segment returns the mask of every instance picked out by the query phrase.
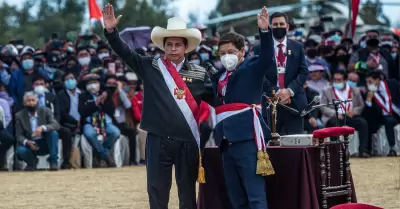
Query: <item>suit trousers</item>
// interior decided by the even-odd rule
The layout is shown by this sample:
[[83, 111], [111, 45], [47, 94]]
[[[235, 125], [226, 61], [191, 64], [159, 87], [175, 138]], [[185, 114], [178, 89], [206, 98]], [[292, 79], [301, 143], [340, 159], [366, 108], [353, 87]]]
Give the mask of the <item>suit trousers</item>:
[[137, 128], [139, 143], [140, 156], [140, 160], [142, 161], [146, 159], [146, 148], [147, 132], [145, 130], [141, 129], [140, 130], [140, 125], [138, 125]]
[[276, 126], [277, 132], [281, 135], [290, 134], [288, 135], [295, 134], [302, 134], [304, 130], [302, 129], [303, 118], [298, 115], [295, 115], [290, 112], [282, 107], [278, 106], [277, 109], [277, 122]]
[[1, 129], [0, 132], [0, 168], [4, 168], [3, 167], [5, 164], [5, 159], [7, 151], [9, 150], [11, 146], [13, 146], [15, 142], [14, 138], [11, 133], [10, 133], [6, 130], [5, 129]]
[[147, 187], [150, 205], [150, 209], [167, 209], [168, 205], [172, 180], [172, 167], [175, 166], [175, 177], [178, 189], [179, 205], [179, 209], [196, 209], [196, 183], [198, 171], [197, 163], [198, 149], [197, 145], [195, 141], [180, 141], [172, 139], [168, 137], [163, 137], [150, 133], [147, 136], [146, 153]]
[[[355, 116], [353, 117], [347, 117], [346, 120], [346, 124], [344, 124], [345, 120], [339, 120], [338, 122], [339, 126], [347, 125], [348, 126], [353, 127], [358, 133], [360, 146], [359, 144], [359, 153], [368, 152], [368, 140], [370, 136], [369, 137], [368, 130], [368, 124], [366, 120], [363, 117], [359, 116]], [[329, 119], [326, 125], [326, 127], [335, 127], [336, 125], [336, 117], [334, 116]]]
[[371, 127], [374, 125], [375, 125], [376, 129], [370, 128], [369, 129], [368, 128], [370, 137], [368, 143], [369, 147], [368, 147], [371, 152], [372, 150], [372, 138], [371, 136], [377, 132], [382, 124], [385, 128], [385, 131], [390, 148], [394, 148], [394, 147], [396, 143], [395, 135], [395, 131], [394, 127], [399, 123], [398, 119], [394, 116], [390, 115], [385, 115], [387, 116], [383, 116], [383, 118], [379, 124], [380, 125], [376, 126], [377, 120], [376, 122], [376, 118], [370, 117], [367, 118], [368, 124], [373, 124]]
[[265, 181], [263, 176], [256, 174], [257, 160], [257, 147], [254, 139], [235, 143], [228, 143], [224, 141], [221, 148], [222, 152], [222, 158], [225, 181], [227, 187], [229, 199], [230, 199], [233, 209], [266, 209], [267, 207], [265, 184]]
[[59, 132], [60, 137], [62, 141], [62, 147], [63, 161], [63, 165], [69, 165], [69, 162], [72, 150], [72, 143], [74, 135], [72, 131], [67, 127], [61, 126]]
[[29, 147], [25, 145], [21, 146], [18, 147], [16, 153], [17, 157], [22, 160], [26, 163], [28, 167], [36, 167], [37, 160], [36, 157], [38, 155], [44, 155], [49, 154], [49, 158], [48, 159], [49, 163], [54, 163], [54, 164], [58, 163], [58, 144], [59, 136], [57, 131], [54, 130], [47, 133], [44, 133], [44, 138], [40, 139], [34, 140], [36, 144], [39, 149], [38, 151], [34, 151]]
[[121, 124], [117, 124], [117, 126], [122, 134], [123, 135], [127, 137], [128, 137], [129, 141], [130, 162], [130, 163], [137, 164], [136, 157], [136, 132], [134, 128], [130, 127], [127, 124], [123, 123], [119, 123]]

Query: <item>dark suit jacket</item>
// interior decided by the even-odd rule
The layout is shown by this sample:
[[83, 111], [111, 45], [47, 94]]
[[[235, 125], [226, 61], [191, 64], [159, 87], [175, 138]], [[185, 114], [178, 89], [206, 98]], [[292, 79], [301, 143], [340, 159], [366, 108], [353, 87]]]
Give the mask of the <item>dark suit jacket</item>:
[[59, 123], [60, 119], [60, 112], [59, 103], [58, 99], [56, 95], [52, 93], [46, 93], [45, 96], [45, 106], [51, 110], [54, 115], [54, 117]]
[[[142, 56], [138, 54], [132, 49], [121, 39], [117, 30], [111, 33], [105, 31], [105, 35], [111, 47], [121, 58], [143, 81], [145, 91], [144, 92], [143, 111], [141, 124], [141, 128], [146, 131], [163, 137], [169, 137], [173, 139], [188, 141], [194, 141], [194, 136], [182, 112], [170, 92], [158, 65], [158, 58], [151, 56]], [[179, 73], [183, 78], [188, 78], [185, 83], [199, 106], [202, 100], [214, 106], [215, 99], [213, 92], [211, 81], [204, 68], [189, 62], [186, 59]]]
[[[287, 51], [292, 51], [286, 55], [287, 61], [286, 59], [285, 84], [285, 88], [290, 88], [294, 92], [294, 96], [291, 99], [291, 103], [289, 106], [299, 111], [300, 112], [306, 108], [307, 104], [307, 100], [303, 85], [306, 81], [309, 74], [308, 67], [306, 63], [304, 51], [303, 46], [301, 43], [288, 39], [287, 40]], [[271, 95], [272, 89], [275, 89], [276, 93], [279, 89], [277, 85], [278, 81], [278, 76], [276, 62], [268, 71], [266, 75], [266, 79], [264, 83], [264, 91], [267, 95]]]
[[[115, 108], [115, 106], [113, 102], [112, 95], [111, 93], [107, 92], [108, 94], [107, 98], [104, 103], [98, 106], [96, 104], [94, 98], [90, 93], [86, 92], [79, 95], [79, 99], [78, 110], [81, 117], [81, 123], [83, 128], [83, 125], [88, 123], [87, 121], [87, 117], [91, 116], [96, 112], [103, 112], [109, 116], [112, 120], [114, 118]], [[98, 94], [100, 95], [103, 93], [101, 92]]]
[[[16, 114], [15, 121], [16, 138], [18, 142], [22, 144], [25, 139], [29, 139], [28, 140], [32, 138], [32, 131], [28, 112], [26, 109], [22, 109]], [[53, 114], [50, 109], [43, 107], [37, 109], [38, 123], [38, 127], [42, 126], [43, 125], [47, 128], [46, 132], [49, 132], [54, 130], [58, 130], [60, 126], [53, 116]]]
[[70, 110], [70, 102], [71, 100], [69, 95], [66, 89], [62, 89], [58, 94], [59, 105], [60, 113], [60, 125], [73, 129], [77, 128], [78, 122], [69, 114]]
[[[270, 69], [273, 64], [273, 59], [274, 53], [271, 32], [260, 32], [261, 44], [260, 56], [247, 59], [232, 73], [228, 80], [225, 97], [224, 98], [225, 104], [235, 103], [256, 104], [261, 104], [261, 98], [263, 90], [263, 85], [265, 74], [267, 73], [267, 69]], [[248, 111], [232, 116], [218, 123], [215, 129], [215, 140], [217, 145], [219, 145], [224, 136], [231, 142], [235, 142], [249, 140], [254, 140], [253, 113], [252, 111]], [[213, 76], [214, 95], [217, 95], [217, 87], [220, 76], [225, 72], [220, 72]], [[267, 127], [262, 117], [260, 117], [264, 132], [265, 139], [269, 139], [271, 136], [270, 131]]]
[[[371, 104], [372, 102], [372, 106], [370, 107], [366, 105], [363, 111], [363, 117], [369, 121], [369, 127], [367, 128], [371, 129], [371, 133], [376, 133], [379, 129], [380, 127], [383, 123], [383, 111], [381, 107], [376, 103], [374, 99], [372, 99]], [[387, 80], [388, 87], [392, 98], [392, 103], [397, 106], [396, 107], [400, 108], [400, 86], [398, 82], [394, 79], [389, 79], [391, 80]], [[400, 116], [400, 115], [398, 115], [394, 112], [393, 111], [394, 116], [398, 118], [399, 120]], [[364, 102], [366, 99], [366, 94], [363, 94]]]

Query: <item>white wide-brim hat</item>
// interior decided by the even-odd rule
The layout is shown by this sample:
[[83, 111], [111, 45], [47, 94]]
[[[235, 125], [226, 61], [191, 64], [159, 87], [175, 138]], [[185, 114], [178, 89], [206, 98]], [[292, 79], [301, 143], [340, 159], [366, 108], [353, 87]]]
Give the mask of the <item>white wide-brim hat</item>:
[[177, 17], [173, 17], [168, 19], [168, 21], [167, 28], [163, 28], [158, 26], [154, 27], [151, 33], [151, 39], [154, 44], [159, 48], [164, 51], [164, 38], [169, 37], [179, 37], [186, 38], [188, 42], [188, 44], [187, 48], [185, 52], [186, 53], [190, 52], [196, 49], [196, 47], [200, 44], [201, 40], [201, 33], [198, 29], [194, 28], [187, 28], [187, 24], [186, 21], [181, 18]]

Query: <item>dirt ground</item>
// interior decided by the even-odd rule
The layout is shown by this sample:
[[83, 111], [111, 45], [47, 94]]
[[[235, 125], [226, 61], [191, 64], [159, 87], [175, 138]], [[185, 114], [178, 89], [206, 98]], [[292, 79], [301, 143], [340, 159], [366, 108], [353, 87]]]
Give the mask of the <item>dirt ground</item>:
[[[117, 208], [126, 209], [144, 209], [149, 207], [147, 202], [145, 167], [125, 167], [127, 168], [109, 169], [87, 169], [52, 172], [46, 171], [25, 173], [23, 172], [0, 172], [0, 208], [9, 209], [89, 209], [104, 209]], [[351, 166], [357, 194], [358, 202], [373, 204], [388, 209], [400, 209], [400, 203], [399, 178], [400, 180], [400, 158], [374, 158], [372, 159], [351, 159]], [[178, 209], [177, 191], [174, 185], [171, 191], [170, 209]]]

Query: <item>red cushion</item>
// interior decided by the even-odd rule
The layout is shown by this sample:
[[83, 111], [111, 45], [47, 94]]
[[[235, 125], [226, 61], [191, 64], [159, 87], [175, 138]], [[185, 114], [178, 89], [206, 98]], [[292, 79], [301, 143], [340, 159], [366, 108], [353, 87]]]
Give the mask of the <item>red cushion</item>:
[[351, 127], [344, 126], [342, 127], [333, 127], [320, 129], [313, 132], [313, 138], [320, 138], [335, 137], [344, 136], [354, 134], [355, 130], [355, 129]]
[[348, 204], [343, 204], [332, 207], [329, 209], [383, 209], [383, 208], [370, 205], [358, 203], [352, 203]]

